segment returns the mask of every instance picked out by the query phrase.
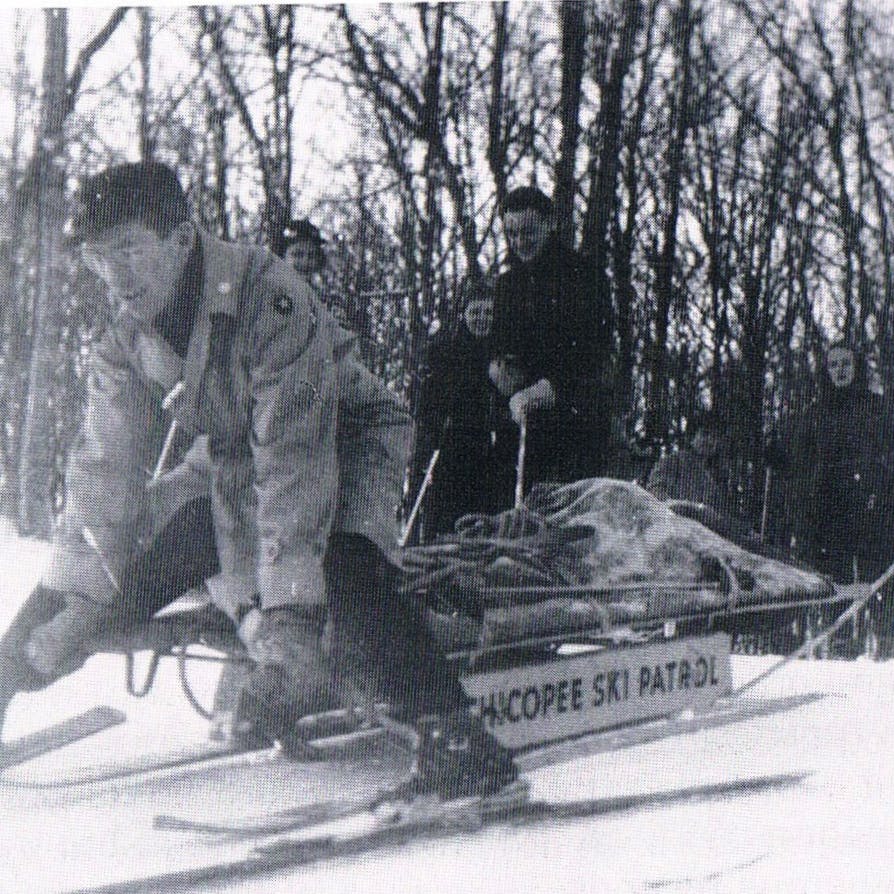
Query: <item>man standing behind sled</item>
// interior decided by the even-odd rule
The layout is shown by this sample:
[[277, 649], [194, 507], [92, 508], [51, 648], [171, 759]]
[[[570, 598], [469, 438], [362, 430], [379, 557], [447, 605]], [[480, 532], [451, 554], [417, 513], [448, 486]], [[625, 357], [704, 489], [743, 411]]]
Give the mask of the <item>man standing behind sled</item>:
[[[66, 474], [66, 502], [45, 576], [0, 642], [0, 711], [18, 691], [39, 689], [81, 665], [95, 636], [145, 619], [189, 588], [206, 584], [214, 602], [233, 619], [255, 665], [238, 696], [234, 732], [238, 744], [256, 746], [280, 740], [288, 749], [298, 717], [349, 700], [358, 691], [383, 690], [412, 718], [433, 711], [441, 717], [423, 744], [414, 788], [450, 794], [498, 788], [516, 774], [507, 754], [468, 719], [461, 687], [429, 639], [421, 608], [397, 594], [395, 569], [386, 556], [396, 541], [395, 520], [411, 430], [407, 411], [355, 358], [354, 341], [318, 303], [304, 279], [265, 249], [224, 244], [191, 224], [186, 198], [173, 170], [159, 163], [117, 165], [85, 181], [73, 233], [86, 261], [108, 287], [118, 315], [92, 357], [84, 424]], [[203, 520], [200, 493], [183, 492], [183, 506], [160, 505], [149, 483], [174, 420], [185, 447], [199, 435], [207, 436], [211, 467], [211, 524]], [[334, 668], [320, 643], [327, 612], [334, 618]]]
[[[490, 378], [507, 400], [514, 422], [527, 425], [526, 481], [568, 482], [605, 473], [610, 432], [611, 388], [612, 313], [608, 296], [597, 294], [590, 261], [562, 245], [557, 235], [553, 202], [536, 187], [519, 187], [507, 195], [500, 210], [509, 250], [510, 268], [498, 278], [495, 291]], [[519, 445], [517, 436], [513, 443], [503, 445], [504, 463], [512, 464]]]

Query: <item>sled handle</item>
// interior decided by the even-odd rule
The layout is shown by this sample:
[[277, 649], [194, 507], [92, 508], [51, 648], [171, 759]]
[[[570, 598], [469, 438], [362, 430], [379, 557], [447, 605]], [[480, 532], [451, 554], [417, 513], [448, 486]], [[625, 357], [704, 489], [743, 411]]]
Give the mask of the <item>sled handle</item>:
[[526, 448], [527, 422], [526, 418], [522, 418], [519, 428], [519, 441], [516, 470], [516, 481], [514, 506], [517, 510], [523, 506]]
[[210, 711], [201, 704], [196, 696], [188, 679], [186, 662], [190, 657], [187, 652], [189, 644], [187, 636], [184, 638], [177, 656], [178, 673], [182, 691], [188, 702], [195, 712], [201, 717], [206, 720], [213, 720], [215, 715], [213, 710]]
[[135, 683], [135, 657], [133, 652], [127, 652], [125, 656], [126, 670], [126, 686], [128, 694], [137, 698], [143, 698], [150, 692], [153, 687], [159, 665], [161, 654], [153, 650], [148, 669], [142, 686], [138, 688]]
[[837, 592], [856, 591], [851, 606], [840, 615], [834, 623], [804, 643], [795, 651], [733, 691], [732, 696], [738, 696], [749, 690], [784, 666], [810, 653], [819, 645], [826, 641], [846, 623], [856, 617], [873, 596], [880, 592], [883, 588], [894, 576], [894, 562], [873, 584], [858, 584], [835, 587]]

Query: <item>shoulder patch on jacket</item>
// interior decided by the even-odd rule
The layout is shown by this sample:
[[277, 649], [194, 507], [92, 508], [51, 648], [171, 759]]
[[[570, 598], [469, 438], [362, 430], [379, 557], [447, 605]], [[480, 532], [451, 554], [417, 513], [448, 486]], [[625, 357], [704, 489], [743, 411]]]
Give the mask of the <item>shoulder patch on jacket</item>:
[[287, 316], [291, 314], [294, 306], [292, 298], [284, 291], [279, 291], [272, 297], [272, 306], [276, 312], [283, 316]]

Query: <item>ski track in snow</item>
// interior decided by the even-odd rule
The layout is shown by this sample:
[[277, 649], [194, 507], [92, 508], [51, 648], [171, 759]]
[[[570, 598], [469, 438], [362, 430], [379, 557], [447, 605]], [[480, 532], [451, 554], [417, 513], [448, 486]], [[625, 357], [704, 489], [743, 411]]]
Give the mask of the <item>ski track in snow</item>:
[[[787, 713], [549, 767], [530, 773], [533, 797], [560, 800], [655, 792], [766, 774], [806, 772], [812, 775], [795, 787], [655, 807], [585, 819], [521, 826], [494, 826], [480, 832], [421, 842], [200, 890], [379, 894], [504, 892], [553, 894], [783, 892], [844, 894], [894, 891], [894, 662], [795, 662], [763, 683], [755, 694], [768, 697], [822, 690], [828, 698]], [[389, 772], [383, 767], [379, 781], [351, 765], [299, 768], [273, 764], [195, 778], [169, 778], [141, 784], [120, 782], [97, 789], [44, 792], [0, 785], [0, 846], [5, 857], [0, 894], [59, 892], [245, 854], [248, 845], [221, 845], [202, 835], [152, 830], [153, 815], [164, 812], [218, 821], [241, 818], [317, 798], [348, 797], [375, 790]], [[154, 690], [141, 701], [126, 695], [121, 657], [97, 656], [74, 675], [43, 692], [18, 697], [10, 710], [6, 736], [16, 737], [104, 702], [127, 712], [125, 724], [8, 772], [6, 777], [40, 782], [95, 764], [186, 747], [205, 739], [208, 725], [192, 711], [181, 694], [174, 663], [163, 660]], [[5, 627], [39, 575], [47, 547], [0, 529], [0, 626]], [[737, 686], [777, 660], [771, 657], [733, 656], [734, 681]], [[210, 703], [217, 665], [200, 663], [190, 669], [199, 698]]]

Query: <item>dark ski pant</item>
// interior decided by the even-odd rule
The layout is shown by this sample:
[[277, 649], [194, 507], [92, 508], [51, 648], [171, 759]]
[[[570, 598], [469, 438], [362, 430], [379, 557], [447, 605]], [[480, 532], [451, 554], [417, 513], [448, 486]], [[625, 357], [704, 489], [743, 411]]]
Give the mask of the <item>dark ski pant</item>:
[[[120, 578], [121, 594], [109, 615], [107, 632], [130, 630], [147, 620], [159, 610], [216, 572], [218, 568], [209, 498], [189, 502], [180, 510], [155, 540], [149, 550], [136, 559]], [[9, 703], [17, 692], [38, 690], [79, 668], [90, 655], [86, 650], [74, 655], [49, 678], [32, 669], [24, 655], [24, 649], [33, 630], [51, 620], [66, 607], [65, 594], [39, 585], [27, 599], [0, 641], [0, 730]]]
[[402, 718], [412, 721], [426, 714], [443, 714], [463, 708], [467, 703], [456, 672], [447, 662], [427, 627], [425, 605], [411, 594], [401, 593], [398, 571], [375, 544], [360, 534], [335, 533], [329, 540], [324, 566], [332, 626], [333, 658], [336, 667], [360, 682], [362, 688], [388, 701]]
[[[458, 678], [443, 658], [425, 623], [425, 607], [412, 597], [399, 592], [397, 571], [375, 544], [361, 535], [336, 533], [330, 537], [324, 564], [332, 627], [333, 658], [342, 674], [355, 682], [351, 688], [390, 702], [409, 720], [427, 713], [448, 712], [466, 704]], [[109, 619], [109, 631], [126, 631], [143, 623], [190, 588], [196, 587], [219, 571], [209, 499], [205, 498], [188, 503], [174, 516], [146, 553], [137, 558], [121, 577], [122, 594]], [[38, 586], [25, 603], [0, 641], [0, 731], [8, 704], [17, 692], [37, 690], [80, 667], [88, 653], [76, 655], [50, 679], [32, 670], [24, 656], [24, 648], [33, 630], [50, 620], [66, 606], [64, 594]]]

